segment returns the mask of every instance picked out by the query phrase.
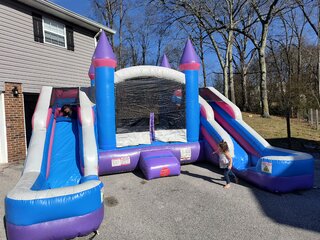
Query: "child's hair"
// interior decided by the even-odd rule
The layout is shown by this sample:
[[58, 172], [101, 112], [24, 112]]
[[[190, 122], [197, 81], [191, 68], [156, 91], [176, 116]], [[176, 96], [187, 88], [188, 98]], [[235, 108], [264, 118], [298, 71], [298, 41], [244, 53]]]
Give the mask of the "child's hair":
[[228, 145], [226, 141], [222, 140], [219, 144], [219, 147], [223, 153], [227, 152], [229, 150]]
[[[71, 105], [67, 104], [66, 104], [62, 106], [61, 111], [64, 117], [65, 116], [71, 117], [72, 115], [72, 110]], [[66, 113], [66, 109], [69, 109], [68, 113], [67, 111]]]

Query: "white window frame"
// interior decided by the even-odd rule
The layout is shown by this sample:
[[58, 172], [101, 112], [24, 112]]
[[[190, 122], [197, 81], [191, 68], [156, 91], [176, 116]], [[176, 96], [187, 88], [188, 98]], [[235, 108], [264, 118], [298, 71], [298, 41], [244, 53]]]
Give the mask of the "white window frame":
[[[53, 19], [46, 17], [43, 16], [42, 19], [42, 23], [43, 35], [44, 43], [59, 47], [66, 48], [67, 48], [67, 41], [66, 28], [65, 24], [62, 23]], [[64, 29], [64, 37], [63, 35], [65, 42], [64, 40], [65, 44], [64, 46], [63, 46], [52, 43], [46, 41], [45, 32], [44, 22], [46, 18], [47, 20], [56, 22], [62, 25], [63, 25]], [[52, 32], [53, 33], [61, 36], [63, 36], [54, 32]], [[51, 31], [46, 30], [49, 32]]]

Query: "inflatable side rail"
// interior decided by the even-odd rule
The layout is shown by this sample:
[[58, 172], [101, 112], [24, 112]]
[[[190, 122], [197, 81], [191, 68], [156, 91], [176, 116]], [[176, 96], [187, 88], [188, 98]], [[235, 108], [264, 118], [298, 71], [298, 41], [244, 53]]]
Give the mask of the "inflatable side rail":
[[246, 173], [242, 173], [244, 178], [265, 189], [277, 192], [288, 192], [294, 190], [311, 188], [313, 185], [313, 179], [314, 159], [310, 154], [273, 147], [254, 130], [243, 121], [239, 108], [227, 99], [219, 92], [213, 88], [207, 88], [200, 91], [201, 95], [213, 108], [216, 118], [221, 126], [251, 155], [251, 167], [248, 168]]
[[94, 118], [93, 105], [87, 96], [84, 92], [80, 91], [79, 93], [80, 105], [81, 121], [83, 140], [83, 146], [84, 168], [84, 176], [98, 175], [98, 149], [95, 136], [94, 125]]
[[50, 98], [51, 100], [52, 87], [42, 87], [33, 117], [32, 119], [33, 127], [32, 137], [31, 137], [27, 155], [25, 162], [25, 165], [23, 173], [34, 172], [40, 172], [41, 170], [42, 158], [42, 154], [38, 154], [44, 152], [45, 139], [46, 139], [48, 116], [50, 112], [49, 110]]
[[46, 181], [45, 173], [42, 173], [41, 169], [43, 157], [43, 153], [46, 143], [48, 111], [52, 91], [52, 87], [43, 87], [40, 94], [33, 119], [34, 126], [24, 170], [22, 175], [19, 181], [14, 188], [8, 194], [5, 200], [6, 224], [8, 239], [62, 239], [85, 235], [97, 229], [103, 218], [103, 184], [98, 180], [97, 163], [97, 148], [91, 136], [93, 134], [93, 117], [89, 108], [89, 101], [86, 96], [81, 95], [81, 102], [84, 106], [81, 113], [83, 125], [83, 130], [84, 140], [85, 177], [95, 176], [89, 180], [74, 186], [50, 189], [38, 190], [33, 190], [33, 187], [37, 181]]
[[239, 108], [227, 98], [217, 90], [213, 87], [209, 87], [205, 90], [209, 92], [209, 96], [207, 96], [209, 99], [213, 97], [216, 101], [218, 105], [222, 106], [229, 115], [244, 126], [248, 132], [249, 132], [265, 147], [267, 147], [271, 145], [263, 138], [253, 129], [244, 122], [243, 123], [242, 114]]
[[[201, 132], [208, 143], [214, 151], [218, 151], [218, 143], [222, 140], [226, 141], [228, 143], [229, 149], [231, 156], [234, 156], [234, 145], [232, 140], [231, 139], [229, 134], [215, 121], [214, 117], [214, 113], [210, 105], [200, 96], [199, 97], [199, 102], [201, 106]], [[214, 137], [212, 136], [215, 135]]]

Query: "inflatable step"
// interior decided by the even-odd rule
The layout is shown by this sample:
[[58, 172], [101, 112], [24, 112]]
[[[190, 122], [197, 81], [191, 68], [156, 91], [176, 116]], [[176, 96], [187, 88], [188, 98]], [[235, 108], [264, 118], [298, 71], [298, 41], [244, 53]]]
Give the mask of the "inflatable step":
[[169, 176], [180, 175], [180, 161], [173, 155], [171, 151], [165, 150], [161, 151], [156, 151], [142, 152], [140, 156], [139, 166], [146, 178], [148, 180], [156, 178], [164, 177]]

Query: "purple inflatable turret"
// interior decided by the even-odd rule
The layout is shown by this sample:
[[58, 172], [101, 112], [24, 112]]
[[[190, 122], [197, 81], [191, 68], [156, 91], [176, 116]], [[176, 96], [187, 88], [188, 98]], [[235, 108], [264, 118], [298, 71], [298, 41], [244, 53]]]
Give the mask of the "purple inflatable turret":
[[95, 68], [95, 80], [96, 102], [97, 112], [98, 138], [99, 148], [105, 150], [112, 149], [116, 149], [116, 136], [115, 113], [115, 103], [114, 80], [114, 74], [115, 68], [117, 64], [115, 55], [107, 38], [103, 30], [100, 35], [99, 41], [95, 50], [92, 60], [92, 62]]
[[183, 54], [180, 61], [180, 69], [181, 71], [188, 70], [199, 70], [200, 68], [200, 61], [198, 56], [190, 40], [191, 39], [188, 39], [185, 46]]
[[95, 79], [94, 81], [95, 75], [95, 69], [93, 63], [91, 63], [88, 73], [88, 75], [91, 81], [91, 86], [95, 86]]
[[117, 64], [116, 58], [111, 46], [104, 31], [102, 31], [100, 35], [99, 41], [97, 45], [94, 53], [92, 59], [92, 61], [94, 65], [94, 67], [99, 67], [103, 66], [115, 68]]
[[180, 63], [180, 69], [184, 72], [186, 81], [186, 122], [187, 142], [196, 142], [199, 140], [200, 124], [200, 112], [199, 95], [198, 82], [199, 74], [198, 74], [200, 67], [199, 59], [189, 38], [186, 43], [182, 57]]
[[160, 66], [168, 68], [171, 68], [170, 64], [166, 55], [165, 53], [162, 58], [162, 61]]

